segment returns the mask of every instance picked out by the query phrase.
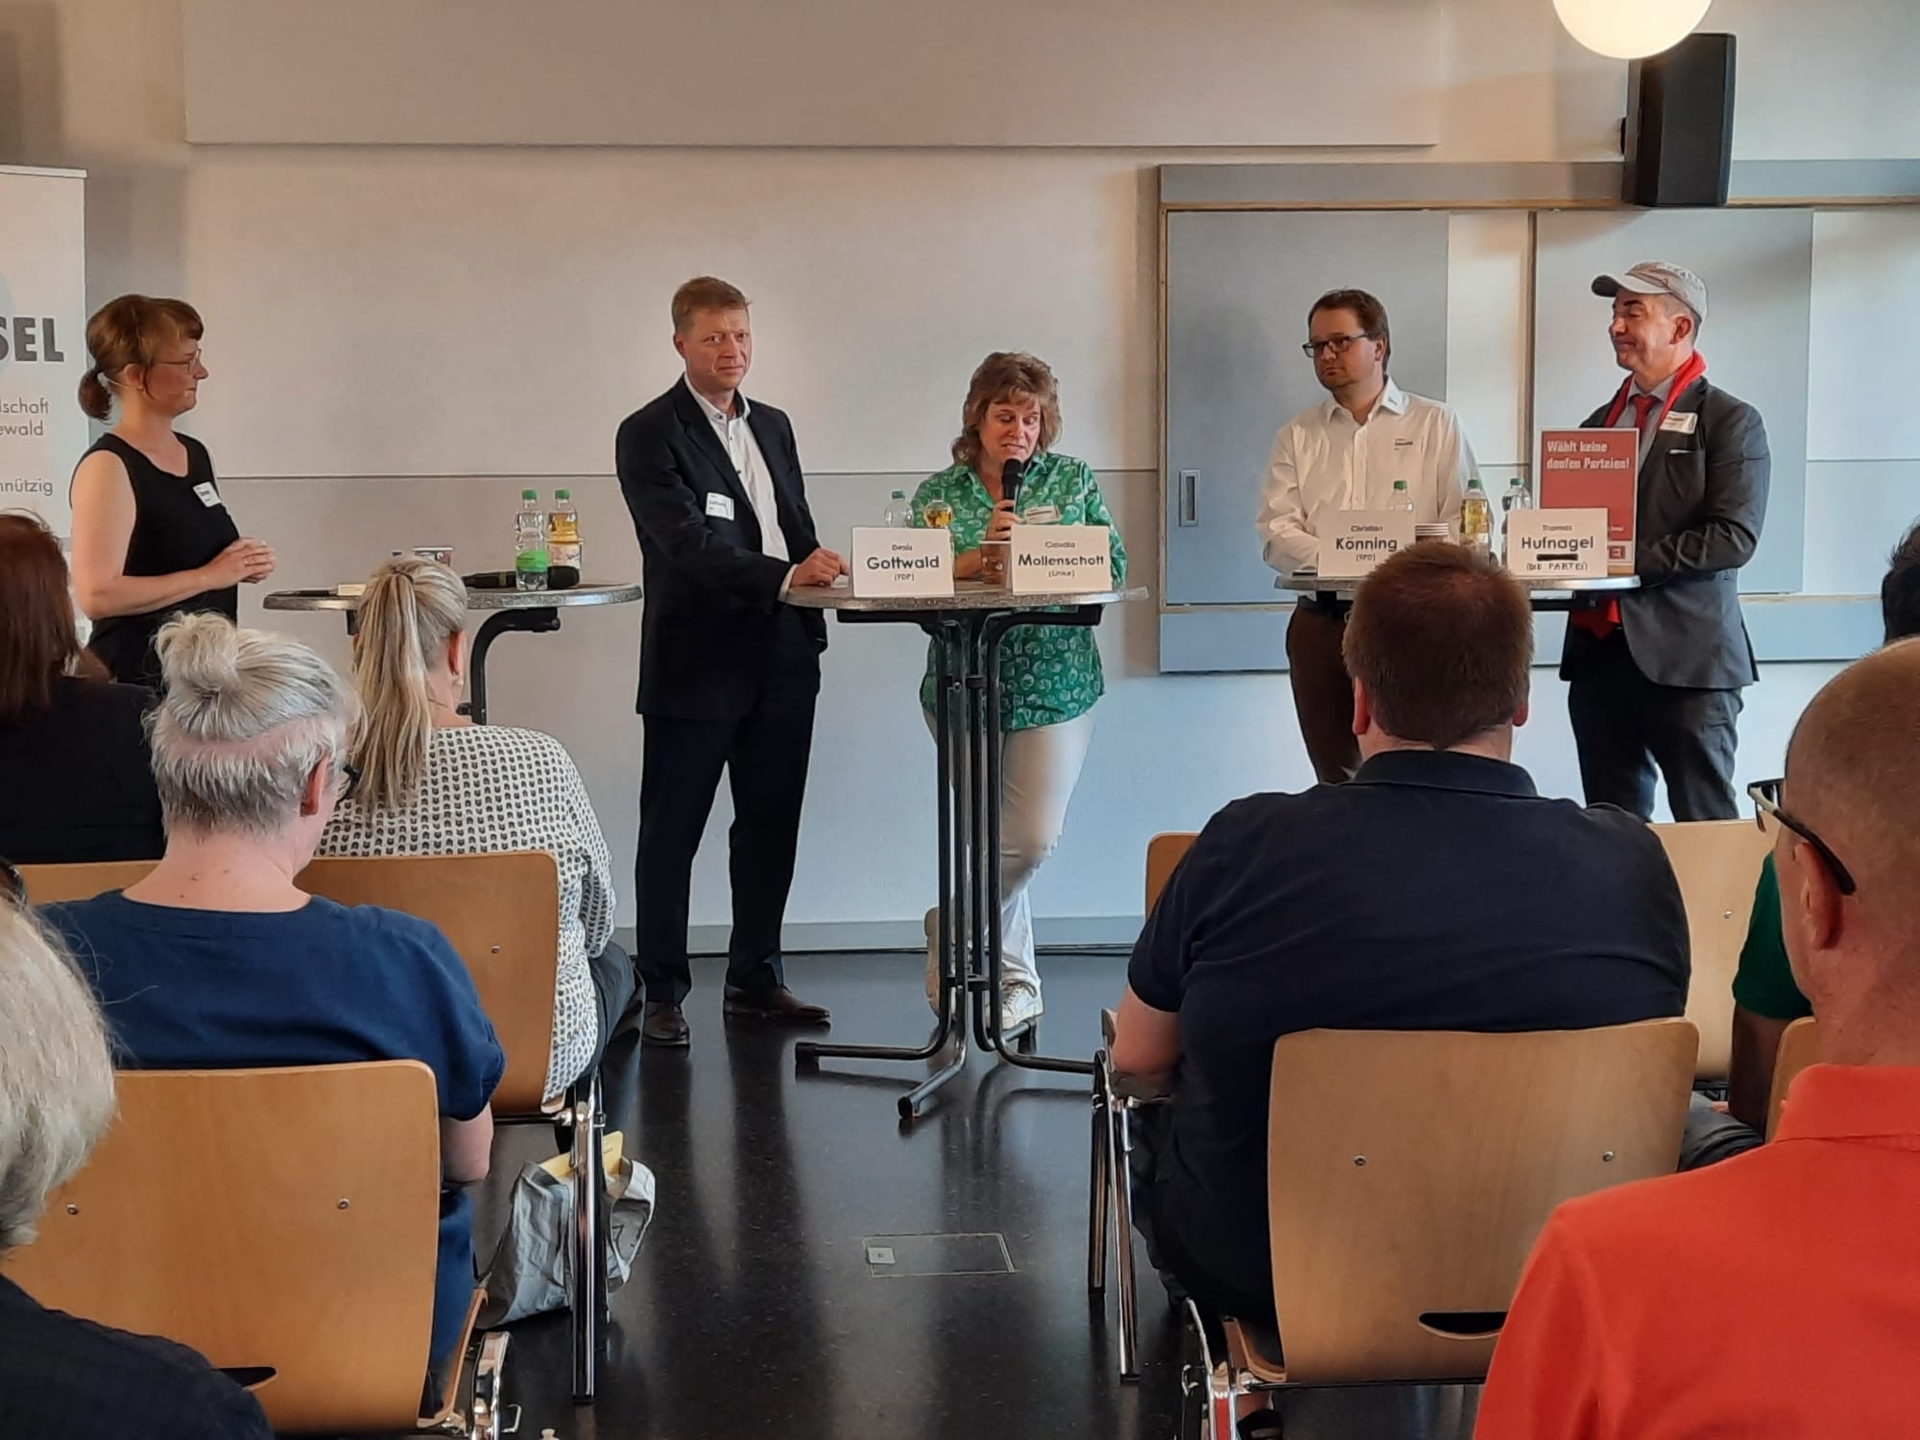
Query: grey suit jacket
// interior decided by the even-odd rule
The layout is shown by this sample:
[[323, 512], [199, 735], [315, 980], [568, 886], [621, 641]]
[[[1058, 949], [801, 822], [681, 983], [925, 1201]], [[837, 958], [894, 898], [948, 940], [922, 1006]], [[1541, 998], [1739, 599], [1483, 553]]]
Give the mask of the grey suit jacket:
[[[1750, 685], [1759, 677], [1738, 599], [1737, 573], [1754, 555], [1764, 522], [1770, 479], [1770, 456], [1763, 420], [1752, 406], [1713, 386], [1703, 376], [1677, 398], [1671, 412], [1699, 414], [1693, 434], [1659, 430], [1639, 471], [1635, 566], [1642, 588], [1619, 595], [1622, 628], [1633, 660], [1648, 679], [1666, 686], [1726, 689]], [[1575, 678], [1596, 641], [1588, 632], [1569, 624], [1563, 655], [1561, 677]], [[1589, 416], [1582, 428], [1603, 427], [1611, 404]]]

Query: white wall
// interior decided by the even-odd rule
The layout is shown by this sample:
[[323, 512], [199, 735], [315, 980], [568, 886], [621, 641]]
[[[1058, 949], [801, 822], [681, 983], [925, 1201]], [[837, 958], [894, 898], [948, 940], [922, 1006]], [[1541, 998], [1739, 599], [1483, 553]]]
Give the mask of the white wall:
[[[1067, 446], [1097, 463], [1145, 578], [1157, 567], [1154, 164], [1163, 160], [1355, 158], [1352, 152], [218, 148], [183, 145], [178, 0], [60, 0], [0, 8], [0, 61], [39, 76], [12, 122], [0, 106], [0, 159], [90, 167], [90, 294], [98, 301], [131, 286], [187, 294], [208, 313], [211, 378], [196, 426], [209, 440], [244, 524], [279, 543], [287, 584], [343, 579], [398, 545], [447, 539], [475, 566], [502, 554], [519, 484], [571, 481], [585, 509], [593, 571], [633, 571], [637, 552], [609, 471], [613, 425], [673, 376], [662, 313], [673, 284], [700, 269], [729, 274], [756, 298], [756, 391], [793, 412], [820, 520], [830, 536], [879, 513], [887, 489], [942, 463], [968, 369], [990, 347], [1027, 345], [1055, 362], [1066, 386]], [[1138, 912], [1143, 840], [1157, 829], [1191, 827], [1236, 793], [1309, 781], [1282, 676], [1162, 676], [1155, 673], [1153, 613], [1143, 605], [1100, 632], [1112, 687], [1065, 842], [1035, 889], [1043, 917], [1121, 917]], [[839, 629], [829, 654], [793, 920], [896, 923], [908, 934], [929, 898], [932, 830], [931, 750], [913, 709], [920, 645], [909, 633]], [[1582, 159], [1615, 155], [1625, 68], [1583, 53], [1560, 33], [1547, 0], [1448, 0], [1440, 144], [1414, 154], [1443, 160]], [[569, 617], [560, 636], [506, 638], [495, 651], [493, 713], [560, 734], [582, 764], [623, 872], [631, 860], [640, 727], [630, 711], [638, 628], [633, 613]], [[1452, 368], [1492, 466], [1522, 460], [1520, 317], [1527, 276], [1508, 216], [1455, 223]], [[1780, 666], [1748, 695], [1740, 773], [1773, 772], [1789, 726], [1828, 668]], [[1578, 790], [1560, 687], [1545, 670], [1520, 754], [1548, 790]], [[1743, 78], [1742, 107], [1805, 120], [1820, 144], [1847, 140], [1824, 120], [1832, 88]], [[725, 921], [722, 800], [695, 880], [695, 922]], [[1751, 55], [1795, 0], [1724, 0]], [[1822, 6], [1879, 26], [1861, 43], [1920, 59], [1878, 0]], [[294, 616], [285, 627], [340, 649], [332, 621]], [[1906, 105], [1904, 82], [1888, 83], [1883, 109]]]

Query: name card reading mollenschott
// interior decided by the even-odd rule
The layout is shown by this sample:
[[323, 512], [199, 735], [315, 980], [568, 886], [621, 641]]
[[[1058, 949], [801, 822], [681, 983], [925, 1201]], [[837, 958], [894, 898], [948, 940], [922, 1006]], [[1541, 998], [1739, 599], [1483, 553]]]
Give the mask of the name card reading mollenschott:
[[1597, 579], [1609, 575], [1608, 546], [1609, 510], [1597, 508], [1576, 509], [1519, 509], [1507, 512], [1506, 561], [1509, 570], [1518, 578]]
[[1364, 575], [1381, 562], [1413, 544], [1415, 536], [1414, 514], [1408, 510], [1389, 511], [1341, 511], [1328, 516], [1320, 540], [1318, 574], [1321, 578], [1356, 578]]
[[1112, 589], [1111, 552], [1111, 531], [1102, 525], [1014, 525], [1010, 549], [1010, 587], [1014, 594], [1047, 594], [1100, 592]]
[[862, 527], [852, 530], [851, 589], [856, 598], [941, 597], [954, 595], [952, 532], [943, 528], [922, 529]]

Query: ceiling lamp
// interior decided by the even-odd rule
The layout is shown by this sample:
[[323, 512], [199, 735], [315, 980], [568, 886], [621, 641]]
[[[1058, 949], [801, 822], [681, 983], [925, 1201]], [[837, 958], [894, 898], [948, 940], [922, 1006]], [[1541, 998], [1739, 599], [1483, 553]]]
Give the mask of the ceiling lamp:
[[1638, 59], [1667, 50], [1690, 34], [1703, 19], [1712, 0], [1553, 0], [1563, 26], [1580, 44], [1602, 55], [1618, 59]]

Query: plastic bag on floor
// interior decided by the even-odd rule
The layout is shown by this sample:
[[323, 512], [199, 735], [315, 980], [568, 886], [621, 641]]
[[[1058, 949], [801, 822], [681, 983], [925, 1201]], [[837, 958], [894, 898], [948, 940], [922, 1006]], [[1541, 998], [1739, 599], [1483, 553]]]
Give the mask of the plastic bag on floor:
[[[482, 1327], [494, 1327], [533, 1315], [567, 1308], [566, 1257], [573, 1220], [573, 1173], [570, 1155], [562, 1154], [540, 1164], [528, 1163], [514, 1182], [507, 1225], [495, 1250], [486, 1277], [486, 1299], [478, 1322]], [[625, 1284], [655, 1209], [656, 1179], [647, 1167], [626, 1157], [621, 1132], [606, 1134], [603, 1147], [608, 1204], [607, 1286], [610, 1295]]]

